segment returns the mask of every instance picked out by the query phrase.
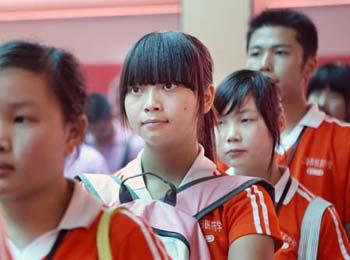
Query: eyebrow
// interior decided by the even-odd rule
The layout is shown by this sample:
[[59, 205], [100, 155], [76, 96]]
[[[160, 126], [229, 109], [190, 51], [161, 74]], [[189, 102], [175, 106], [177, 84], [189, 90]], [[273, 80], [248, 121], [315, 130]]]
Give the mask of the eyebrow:
[[32, 107], [36, 108], [37, 106], [34, 102], [30, 101], [24, 101], [20, 102], [16, 102], [10, 103], [10, 107], [13, 109], [19, 109], [25, 107]]
[[244, 109], [239, 109], [241, 110], [237, 111], [237, 113], [242, 114], [252, 112], [257, 113], [258, 111], [254, 109], [248, 108], [242, 108]]
[[[281, 43], [282, 44], [276, 44], [268, 47], [271, 48], [275, 48], [273, 49], [280, 48], [289, 48], [293, 47], [289, 44], [285, 44]], [[249, 50], [256, 49], [261, 49], [264, 47], [261, 45], [255, 45], [250, 47], [249, 46]]]

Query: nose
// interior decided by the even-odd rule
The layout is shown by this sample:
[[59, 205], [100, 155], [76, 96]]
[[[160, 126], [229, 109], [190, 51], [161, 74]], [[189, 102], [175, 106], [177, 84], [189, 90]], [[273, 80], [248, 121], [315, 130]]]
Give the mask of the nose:
[[156, 86], [152, 86], [147, 88], [145, 98], [145, 106], [144, 108], [145, 112], [151, 112], [158, 111], [162, 110], [162, 105], [159, 90]]
[[233, 123], [231, 123], [230, 125], [229, 123], [227, 135], [226, 142], [230, 143], [239, 142], [242, 140], [241, 133], [241, 132], [238, 126], [237, 126]]
[[4, 125], [0, 122], [0, 152], [9, 152], [11, 149], [11, 143]]
[[273, 70], [273, 66], [272, 55], [270, 53], [266, 53], [262, 56], [261, 61], [260, 68], [259, 70], [263, 72], [272, 72]]

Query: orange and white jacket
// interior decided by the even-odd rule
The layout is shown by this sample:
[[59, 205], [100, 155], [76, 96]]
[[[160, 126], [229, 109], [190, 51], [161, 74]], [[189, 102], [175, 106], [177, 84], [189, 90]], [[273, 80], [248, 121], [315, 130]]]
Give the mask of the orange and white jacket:
[[334, 118], [326, 116], [323, 112], [319, 111], [317, 106], [313, 105], [289, 135], [282, 138], [281, 145], [277, 151], [277, 162], [281, 165], [286, 165], [293, 146], [297, 141], [299, 136], [301, 136], [293, 157], [289, 166], [291, 174], [294, 177], [303, 185], [314, 194], [323, 198], [333, 204], [338, 213], [342, 223], [350, 223], [350, 128], [350, 124], [341, 122]]

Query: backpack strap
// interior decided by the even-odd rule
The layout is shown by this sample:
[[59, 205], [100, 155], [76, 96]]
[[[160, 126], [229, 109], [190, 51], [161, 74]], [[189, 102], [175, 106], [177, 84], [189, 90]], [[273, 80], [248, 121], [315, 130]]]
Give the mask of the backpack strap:
[[120, 204], [118, 196], [119, 192], [120, 184], [118, 178], [111, 175], [103, 174], [80, 174], [79, 177], [81, 181], [84, 185], [87, 191], [93, 195], [101, 200], [107, 206], [114, 206]]
[[120, 208], [112, 208], [108, 209], [103, 212], [99, 222], [98, 224], [96, 240], [97, 244], [97, 247], [98, 259], [108, 260], [112, 260], [113, 259], [111, 251], [110, 240], [110, 238], [109, 233], [111, 220], [113, 215], [118, 212], [122, 211], [123, 208], [119, 207]]
[[243, 176], [238, 176], [220, 175], [218, 176], [214, 176], [210, 178], [206, 177], [207, 178], [198, 179], [183, 186], [178, 189], [178, 202], [176, 207], [192, 215], [198, 220], [210, 212], [219, 207], [239, 193], [253, 185], [259, 184], [265, 188], [274, 202], [274, 189], [272, 185], [262, 179]]
[[323, 216], [326, 209], [332, 205], [328, 202], [319, 197], [315, 197], [309, 204], [305, 212], [303, 217], [300, 235], [298, 254], [298, 259], [315, 260], [317, 259], [318, 248], [320, 229], [322, 221]]
[[90, 182], [90, 181], [87, 174], [80, 174], [75, 178], [79, 180], [80, 180], [83, 185], [84, 183], [84, 185], [88, 192], [99, 199], [101, 199], [101, 198], [99, 194], [95, 188], [92, 182]]

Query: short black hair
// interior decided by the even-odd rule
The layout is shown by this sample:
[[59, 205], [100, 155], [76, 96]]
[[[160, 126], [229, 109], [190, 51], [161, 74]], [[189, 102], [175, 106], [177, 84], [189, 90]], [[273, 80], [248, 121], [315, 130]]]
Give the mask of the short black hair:
[[309, 97], [312, 92], [319, 90], [330, 89], [328, 90], [334, 91], [342, 95], [344, 99], [346, 106], [346, 121], [350, 121], [350, 110], [349, 112], [350, 106], [350, 65], [346, 64], [328, 63], [319, 67], [314, 73], [310, 79], [307, 90], [307, 97]]
[[43, 75], [47, 80], [48, 87], [51, 89], [58, 100], [65, 120], [71, 122], [76, 121], [80, 115], [84, 114], [84, 110], [86, 99], [85, 81], [78, 61], [73, 55], [65, 50], [37, 43], [26, 41], [20, 41], [9, 41], [0, 45], [0, 70], [8, 68], [19, 68]]
[[300, 12], [294, 10], [288, 9], [273, 9], [269, 10], [266, 10], [257, 16], [253, 18], [249, 23], [249, 29], [246, 36], [247, 41], [246, 44], [246, 50], [248, 51], [251, 38], [254, 32], [262, 27], [267, 26], [278, 26], [287, 27], [292, 29], [296, 31], [296, 39], [302, 47], [303, 51], [303, 60], [304, 62], [310, 57], [316, 56], [318, 48], [318, 35], [316, 26], [310, 18], [304, 14]]
[[[279, 118], [282, 112], [281, 100], [278, 87], [274, 84], [263, 74], [261, 72], [249, 70], [239, 70], [228, 75], [219, 85], [217, 89], [215, 98], [214, 105], [219, 116], [224, 116], [229, 114], [241, 106], [247, 96], [251, 94], [255, 102], [258, 111], [263, 118], [272, 138], [273, 144], [273, 149], [280, 144], [280, 137]], [[271, 159], [272, 164], [274, 153], [272, 150]]]
[[96, 123], [103, 120], [108, 120], [112, 117], [111, 108], [111, 107], [106, 96], [102, 94], [98, 93], [93, 93], [88, 96], [88, 100], [86, 109], [86, 113], [88, 118], [89, 123]]

